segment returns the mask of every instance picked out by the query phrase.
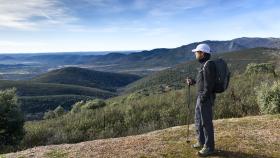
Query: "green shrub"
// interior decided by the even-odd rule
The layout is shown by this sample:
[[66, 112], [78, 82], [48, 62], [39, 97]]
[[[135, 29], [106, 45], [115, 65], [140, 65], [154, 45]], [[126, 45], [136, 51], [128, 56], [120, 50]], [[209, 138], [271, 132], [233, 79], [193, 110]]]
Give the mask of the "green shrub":
[[61, 106], [59, 106], [53, 111], [56, 117], [59, 117], [65, 114], [65, 109]]
[[43, 119], [47, 120], [45, 119], [51, 119], [56, 117], [55, 113], [53, 112], [55, 111], [50, 110], [46, 112], [45, 111], [43, 118]]
[[274, 65], [271, 63], [262, 63], [258, 64], [254, 63], [249, 64], [247, 65], [245, 73], [248, 74], [266, 73], [271, 73], [275, 75], [275, 65]]
[[22, 138], [24, 134], [23, 125], [24, 123], [23, 116], [20, 110], [20, 106], [18, 103], [16, 92], [16, 89], [7, 89], [9, 90], [0, 91], [0, 151], [4, 149], [6, 145], [17, 145]]
[[139, 99], [142, 97], [143, 97], [143, 95], [139, 93], [135, 92], [136, 93], [132, 93], [128, 95], [125, 99], [125, 101], [131, 101]]
[[51, 119], [62, 116], [63, 115], [67, 112], [65, 110], [62, 106], [58, 106], [57, 108], [52, 111], [53, 110], [50, 110], [44, 113], [43, 119], [48, 120], [46, 119]]
[[280, 113], [280, 82], [275, 80], [271, 86], [271, 83], [262, 83], [257, 90], [257, 100], [260, 107], [261, 113], [266, 114], [275, 114]]
[[49, 144], [48, 139], [52, 137], [54, 132], [51, 122], [56, 119], [51, 119], [49, 120], [44, 120], [39, 122], [33, 121], [35, 122], [29, 122], [25, 123], [24, 127], [26, 131], [26, 133], [21, 143], [21, 147], [24, 149], [25, 148], [31, 147], [35, 145], [45, 145]]
[[72, 106], [71, 113], [77, 113], [81, 111], [81, 107], [84, 105], [84, 101], [81, 101], [76, 103]]
[[[272, 73], [264, 73], [266, 72], [258, 73], [247, 73], [251, 70], [252, 70], [248, 64], [247, 69], [248, 70], [246, 73], [233, 76], [231, 80], [230, 84], [228, 88], [225, 92], [221, 94], [217, 94], [217, 98], [215, 104], [214, 111], [214, 115], [216, 119], [220, 118], [241, 117], [247, 116], [250, 115], [256, 115], [260, 114], [260, 110], [259, 103], [257, 100], [257, 95], [255, 92], [255, 88], [259, 86], [262, 81], [264, 81], [270, 83], [275, 82], [273, 81], [278, 80], [278, 76]], [[258, 64], [261, 65], [263, 64]]]
[[106, 104], [104, 100], [99, 99], [95, 99], [93, 100], [87, 101], [83, 106], [82, 104], [81, 109], [84, 110], [92, 110], [104, 107], [105, 105], [106, 107]]
[[20, 96], [19, 99], [20, 104], [21, 102], [21, 107], [24, 113], [29, 115], [25, 115], [25, 118], [28, 120], [39, 120], [42, 118], [39, 116], [36, 117], [36, 113], [37, 114], [43, 113], [49, 110], [53, 110], [59, 105], [63, 106], [65, 109], [66, 110], [70, 110], [75, 103], [80, 101], [83, 100], [90, 100], [94, 99], [94, 97], [78, 95], [48, 95], [44, 96]]

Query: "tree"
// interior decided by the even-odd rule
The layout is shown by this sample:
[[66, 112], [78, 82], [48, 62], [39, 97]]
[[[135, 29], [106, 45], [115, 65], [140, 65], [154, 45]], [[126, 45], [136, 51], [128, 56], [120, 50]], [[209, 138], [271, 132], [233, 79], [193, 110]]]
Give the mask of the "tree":
[[1, 150], [7, 145], [15, 145], [20, 142], [20, 141], [23, 137], [24, 133], [23, 127], [24, 123], [23, 115], [21, 112], [16, 93], [16, 89], [12, 88], [14, 89], [3, 90], [5, 91], [0, 91], [0, 150]]

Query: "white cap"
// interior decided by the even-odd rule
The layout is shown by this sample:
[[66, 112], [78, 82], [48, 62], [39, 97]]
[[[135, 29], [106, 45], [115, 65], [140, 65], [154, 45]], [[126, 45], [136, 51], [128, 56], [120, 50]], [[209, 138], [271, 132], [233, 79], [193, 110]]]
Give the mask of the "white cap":
[[203, 43], [198, 45], [197, 46], [197, 47], [191, 51], [194, 52], [201, 51], [207, 53], [211, 54], [211, 53], [209, 45]]

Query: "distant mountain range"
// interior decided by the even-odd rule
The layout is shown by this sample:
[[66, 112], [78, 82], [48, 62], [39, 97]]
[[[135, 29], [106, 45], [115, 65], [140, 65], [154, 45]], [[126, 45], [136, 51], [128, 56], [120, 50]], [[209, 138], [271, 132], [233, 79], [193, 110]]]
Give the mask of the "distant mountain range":
[[[105, 55], [93, 56], [81, 56], [78, 58], [74, 55], [65, 57], [63, 61], [65, 63], [71, 64], [104, 65], [109, 65], [109, 68], [114, 70], [123, 69], [147, 68], [160, 67], [169, 67], [179, 63], [184, 62], [188, 60], [192, 60], [194, 56], [191, 50], [195, 48], [197, 44], [201, 43], [205, 43], [209, 44], [211, 48], [214, 53], [219, 53], [235, 51], [245, 49], [259, 47], [276, 48], [280, 48], [280, 38], [248, 38], [244, 37], [226, 41], [210, 41], [210, 40], [199, 42], [193, 43], [176, 48], [170, 49], [161, 48], [148, 51], [144, 51], [127, 54], [119, 53], [110, 53]], [[48, 58], [44, 57], [40, 60], [45, 60]], [[40, 57], [34, 58], [32, 59], [39, 59]], [[56, 60], [60, 60], [57, 57]], [[53, 62], [55, 59], [52, 59]]]
[[117, 52], [111, 53], [104, 55], [92, 55], [88, 53], [84, 54], [77, 52], [62, 54], [64, 53], [54, 54], [42, 54], [20, 55], [0, 55], [0, 62], [8, 61], [12, 61], [16, 60], [27, 63], [33, 63], [42, 64], [46, 67], [53, 68], [72, 66], [90, 68], [95, 70], [104, 71], [123, 72], [137, 74], [143, 74], [145, 75], [151, 72], [160, 70], [172, 67], [177, 64], [185, 62], [194, 59], [194, 54], [190, 51], [195, 48], [197, 44], [201, 43], [205, 43], [209, 44], [214, 54], [241, 50], [251, 48], [261, 47], [272, 48], [280, 48], [280, 38], [251, 38], [243, 37], [225, 41], [214, 41], [210, 40], [199, 42], [193, 43], [176, 48], [170, 49], [162, 48], [150, 50], [135, 52], [127, 53]]
[[110, 54], [93, 59], [88, 59], [93, 63], [98, 63], [115, 64], [114, 68], [122, 68], [124, 64], [129, 68], [144, 67], [148, 68], [155, 67], [171, 67], [177, 64], [194, 59], [194, 54], [190, 51], [195, 48], [197, 44], [202, 43], [206, 43], [210, 45], [212, 51], [216, 54], [220, 53], [236, 51], [251, 48], [261, 47], [272, 48], [280, 48], [280, 38], [250, 38], [242, 37], [244, 38], [239, 38], [227, 41], [210, 41], [210, 40], [199, 42], [193, 43], [176, 48], [172, 49], [156, 49], [148, 51], [144, 51], [125, 55], [120, 54], [116, 55]]

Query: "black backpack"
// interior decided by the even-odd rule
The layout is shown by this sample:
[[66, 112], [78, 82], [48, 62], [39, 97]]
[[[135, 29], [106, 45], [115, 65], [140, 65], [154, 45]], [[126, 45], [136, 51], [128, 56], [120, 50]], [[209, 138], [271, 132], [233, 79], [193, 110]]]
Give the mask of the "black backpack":
[[[211, 60], [212, 61], [215, 63], [216, 69], [216, 78], [214, 90], [215, 93], [221, 93], [225, 91], [228, 87], [230, 79], [230, 74], [227, 64], [222, 58], [220, 58]], [[203, 65], [205, 66], [208, 61], [211, 61], [209, 60]]]

